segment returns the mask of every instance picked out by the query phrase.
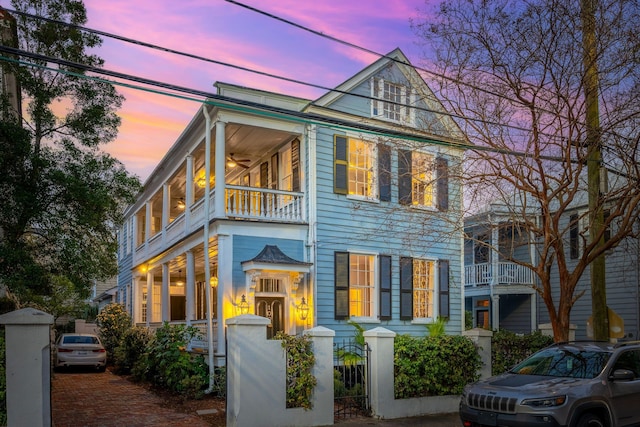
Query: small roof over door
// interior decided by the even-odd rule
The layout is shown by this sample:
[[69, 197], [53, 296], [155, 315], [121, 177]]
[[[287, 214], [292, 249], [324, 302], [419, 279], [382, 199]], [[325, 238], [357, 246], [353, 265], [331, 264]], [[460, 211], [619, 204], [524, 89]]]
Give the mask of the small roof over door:
[[312, 264], [294, 259], [283, 253], [281, 249], [276, 245], [265, 245], [261, 252], [252, 259], [240, 262], [244, 271], [255, 270], [268, 270], [291, 271], [306, 273], [308, 273]]

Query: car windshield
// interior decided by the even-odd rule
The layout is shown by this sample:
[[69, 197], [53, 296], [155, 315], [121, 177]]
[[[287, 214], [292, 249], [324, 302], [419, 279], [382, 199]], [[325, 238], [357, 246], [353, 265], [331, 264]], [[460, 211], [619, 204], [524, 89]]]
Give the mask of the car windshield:
[[517, 365], [510, 371], [511, 373], [527, 375], [539, 375], [557, 377], [564, 377], [588, 379], [598, 376], [611, 355], [611, 352], [594, 350], [580, 350], [576, 348], [563, 348], [557, 347], [543, 350], [533, 355], [529, 358]]
[[63, 340], [64, 345], [65, 344], [98, 344], [99, 342], [97, 337], [91, 336], [65, 336]]

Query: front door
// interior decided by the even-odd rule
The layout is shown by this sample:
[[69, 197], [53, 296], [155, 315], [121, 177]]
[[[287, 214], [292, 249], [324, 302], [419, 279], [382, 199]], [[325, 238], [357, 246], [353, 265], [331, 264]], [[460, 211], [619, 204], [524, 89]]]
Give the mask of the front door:
[[267, 328], [267, 339], [271, 339], [275, 336], [277, 332], [285, 330], [284, 319], [284, 297], [276, 297], [256, 296], [255, 301], [256, 315], [268, 318], [271, 321]]

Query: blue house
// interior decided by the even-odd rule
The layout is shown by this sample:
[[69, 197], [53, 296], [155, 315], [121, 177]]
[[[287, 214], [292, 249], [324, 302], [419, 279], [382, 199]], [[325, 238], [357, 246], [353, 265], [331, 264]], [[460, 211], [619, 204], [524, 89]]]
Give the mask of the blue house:
[[216, 356], [224, 356], [223, 333], [226, 319], [248, 312], [270, 318], [269, 336], [281, 331], [291, 334], [319, 325], [336, 330], [336, 338], [353, 336], [354, 328], [347, 322], [352, 319], [368, 329], [380, 325], [400, 333], [425, 335], [426, 325], [440, 317], [448, 317], [447, 332], [458, 333], [463, 329], [461, 185], [455, 172], [469, 143], [402, 52], [398, 48], [315, 101], [217, 82], [217, 94], [207, 100], [150, 176], [135, 203], [127, 208], [120, 235], [118, 297], [137, 323], [153, 328], [165, 322], [186, 323], [201, 328]]

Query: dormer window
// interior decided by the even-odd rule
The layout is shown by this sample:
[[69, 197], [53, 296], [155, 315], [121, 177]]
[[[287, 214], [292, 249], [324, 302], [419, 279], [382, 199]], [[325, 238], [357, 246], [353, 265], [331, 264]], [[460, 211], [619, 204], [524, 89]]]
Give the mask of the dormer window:
[[372, 112], [371, 110], [372, 117], [379, 118], [395, 122], [400, 122], [404, 124], [409, 124], [413, 123], [415, 115], [414, 109], [410, 107], [413, 105], [413, 96], [409, 87], [380, 78], [375, 77], [371, 79]]

